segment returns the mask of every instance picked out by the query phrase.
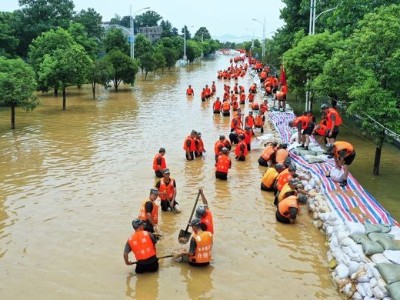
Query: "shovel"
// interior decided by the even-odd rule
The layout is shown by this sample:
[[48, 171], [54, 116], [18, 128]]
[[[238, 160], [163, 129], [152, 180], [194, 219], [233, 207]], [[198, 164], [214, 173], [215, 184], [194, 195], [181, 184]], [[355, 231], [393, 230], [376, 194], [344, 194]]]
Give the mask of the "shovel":
[[187, 225], [185, 230], [180, 230], [178, 238], [179, 243], [183, 244], [188, 242], [191, 235], [190, 231], [189, 233], [188, 230], [190, 225], [189, 225], [191, 221], [195, 210], [201, 193], [199, 189], [195, 203], [193, 208]]

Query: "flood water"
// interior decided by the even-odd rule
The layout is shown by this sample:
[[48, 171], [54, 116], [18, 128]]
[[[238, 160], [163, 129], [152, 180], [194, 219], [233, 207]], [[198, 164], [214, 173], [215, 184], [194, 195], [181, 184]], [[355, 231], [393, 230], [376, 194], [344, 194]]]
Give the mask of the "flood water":
[[[312, 224], [304, 209], [294, 226], [276, 223], [272, 194], [259, 190], [260, 179], [264, 169], [257, 165], [259, 152], [253, 151], [246, 162], [234, 162], [227, 182], [216, 181], [214, 173], [213, 145], [220, 134], [229, 134], [229, 119], [212, 115], [212, 102], [200, 103], [200, 88], [216, 79], [216, 71], [228, 66], [228, 56], [219, 56], [214, 60], [176, 70], [161, 77], [149, 77], [146, 82], [139, 77], [133, 89], [122, 87], [118, 93], [99, 89], [100, 97], [92, 101], [90, 87], [69, 90], [66, 111], [61, 111], [62, 99], [47, 95], [40, 97], [42, 105], [29, 114], [18, 110], [16, 131], [9, 130], [9, 110], [1, 109], [0, 117], [0, 299], [208, 299], [342, 299], [332, 282], [326, 256], [325, 238]], [[185, 228], [199, 188], [203, 188], [214, 215], [215, 231], [212, 265], [206, 268], [194, 268], [168, 259], [160, 260], [160, 270], [157, 274], [135, 275], [132, 267], [124, 264], [122, 255], [125, 242], [132, 231], [131, 220], [137, 216], [140, 205], [155, 182], [151, 161], [160, 147], [165, 147], [167, 164], [177, 182], [178, 200], [183, 210], [182, 214], [161, 213], [160, 228], [165, 237], [156, 245], [159, 257], [181, 247], [177, 239], [179, 230]], [[193, 128], [201, 132], [209, 154], [203, 159], [187, 162], [182, 149], [183, 140]], [[185, 90], [189, 83], [195, 88], [196, 96], [191, 100], [186, 99]], [[223, 81], [217, 81], [218, 96], [222, 94]], [[246, 77], [238, 82], [248, 87], [251, 81]]]

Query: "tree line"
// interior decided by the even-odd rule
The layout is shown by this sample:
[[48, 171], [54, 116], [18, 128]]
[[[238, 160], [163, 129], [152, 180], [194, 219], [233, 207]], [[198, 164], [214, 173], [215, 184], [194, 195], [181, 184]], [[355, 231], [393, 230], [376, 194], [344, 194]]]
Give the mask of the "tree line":
[[[115, 28], [105, 31], [101, 15], [91, 8], [75, 13], [73, 0], [50, 0], [46, 1], [20, 0], [19, 3], [21, 8], [12, 12], [0, 12], [0, 106], [11, 108], [11, 128], [15, 129], [15, 108], [19, 107], [26, 110], [33, 110], [39, 103], [35, 91], [47, 92], [51, 90], [57, 95], [60, 90], [62, 94], [62, 108], [66, 110], [66, 91], [69, 86], [79, 86], [90, 83], [92, 85], [93, 99], [98, 84], [108, 88], [111, 83], [116, 92], [121, 82], [133, 85], [139, 69], [143, 72], [146, 80], [148, 73], [171, 69], [183, 55], [183, 33], [186, 33], [187, 45], [187, 58], [190, 63], [203, 55], [207, 56], [220, 48], [219, 42], [211, 39], [211, 35], [205, 27], [201, 27], [192, 37], [186, 26], [181, 30], [182, 36], [169, 22], [153, 11], [148, 11], [135, 17], [135, 28], [160, 25], [162, 29], [161, 39], [153, 43], [142, 34], [135, 35], [135, 59], [131, 58], [128, 38], [124, 35], [121, 29]], [[129, 27], [130, 16], [116, 16], [108, 23]]]

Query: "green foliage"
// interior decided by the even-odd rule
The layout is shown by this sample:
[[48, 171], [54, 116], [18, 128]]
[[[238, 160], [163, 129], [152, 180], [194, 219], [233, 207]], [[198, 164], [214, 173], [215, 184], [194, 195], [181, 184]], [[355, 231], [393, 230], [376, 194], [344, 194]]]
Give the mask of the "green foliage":
[[190, 62], [193, 62], [196, 58], [201, 57], [202, 50], [201, 45], [197, 42], [193, 40], [188, 40], [187, 43], [187, 57]]
[[96, 38], [99, 40], [101, 39], [104, 33], [104, 31], [102, 27], [101, 28], [102, 20], [102, 16], [98, 13], [92, 8], [88, 8], [87, 10], [82, 10], [75, 16], [73, 20], [78, 23], [82, 24], [84, 27], [88, 37], [92, 38]]
[[91, 83], [92, 87], [93, 99], [95, 99], [96, 84], [100, 84], [102, 85], [106, 88], [108, 88], [108, 84], [112, 79], [113, 81], [114, 70], [113, 66], [109, 60], [105, 58], [100, 58], [102, 59], [97, 59], [92, 65], [89, 72], [88, 78]]
[[147, 52], [141, 56], [141, 66], [145, 73], [145, 81], [147, 78], [147, 74], [156, 70], [156, 61], [153, 53], [149, 52]]
[[147, 11], [142, 14], [135, 17], [135, 26], [136, 28], [143, 27], [148, 27], [157, 26], [159, 21], [163, 18], [157, 13], [157, 12], [149, 10], [150, 11]]
[[138, 34], [135, 38], [135, 45], [134, 43], [135, 51], [135, 58], [138, 58], [140, 62], [141, 67], [142, 65], [143, 59], [142, 59], [145, 54], [152, 53], [154, 50], [154, 48], [151, 43], [149, 39], [143, 35], [142, 34]]
[[89, 37], [86, 31], [84, 26], [80, 23], [71, 23], [68, 29], [68, 30], [72, 37], [74, 41], [83, 47], [89, 56], [93, 59], [95, 59], [99, 51], [99, 44], [97, 38], [91, 37]]
[[156, 64], [155, 71], [161, 68], [162, 72], [163, 72], [167, 62], [166, 63], [166, 58], [162, 49], [160, 48], [156, 48], [154, 52], [155, 66]]
[[0, 56], [11, 57], [16, 56], [16, 52], [19, 41], [16, 37], [15, 29], [12, 25], [14, 22], [14, 14], [6, 12], [0, 12]]
[[111, 50], [105, 57], [105, 59], [109, 60], [112, 65], [114, 70], [113, 77], [113, 82], [116, 92], [121, 82], [134, 85], [135, 77], [138, 71], [138, 64], [136, 60], [132, 60], [130, 57], [119, 50]]
[[38, 105], [38, 101], [35, 92], [36, 87], [35, 76], [32, 68], [20, 59], [7, 59], [3, 57], [0, 57], [0, 105], [10, 107], [12, 112], [11, 119], [11, 128], [15, 129], [15, 107], [20, 107], [25, 110], [33, 110]]
[[177, 34], [177, 29], [172, 27], [172, 24], [168, 21], [166, 21], [162, 20], [160, 24], [160, 27], [161, 25], [163, 32], [162, 30], [161, 38], [165, 37], [169, 37], [176, 36]]
[[130, 49], [127, 38], [124, 36], [121, 30], [116, 28], [112, 28], [106, 32], [106, 35], [103, 41], [103, 45], [105, 50], [107, 53], [113, 50], [119, 50], [124, 53], [128, 55], [129, 55], [130, 51]]
[[209, 32], [206, 27], [200, 27], [196, 32], [193, 38], [198, 41], [203, 41], [212, 39], [211, 38], [211, 36]]

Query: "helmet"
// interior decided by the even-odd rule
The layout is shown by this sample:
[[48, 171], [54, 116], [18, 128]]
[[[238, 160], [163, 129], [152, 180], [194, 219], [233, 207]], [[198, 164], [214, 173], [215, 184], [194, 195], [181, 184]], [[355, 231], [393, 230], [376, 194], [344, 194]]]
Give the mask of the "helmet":
[[200, 227], [200, 223], [201, 223], [199, 219], [197, 218], [196, 218], [192, 220], [190, 224], [190, 226]]
[[275, 169], [278, 170], [282, 170], [286, 167], [282, 164], [278, 163], [275, 165]]
[[322, 109], [320, 110], [323, 110], [329, 108], [329, 106], [328, 105], [324, 103], [325, 104], [322, 104], [320, 108]]
[[301, 204], [306, 204], [307, 202], [307, 197], [305, 195], [301, 194], [298, 196], [298, 202]]
[[206, 210], [204, 206], [199, 206], [196, 210], [196, 218], [200, 218], [199, 219], [203, 217], [206, 213]]
[[290, 157], [289, 157], [285, 158], [285, 159], [283, 163], [286, 167], [289, 167], [292, 161]]
[[221, 150], [221, 152], [225, 154], [226, 153], [228, 153], [228, 149], [225, 147], [224, 146]]
[[225, 136], [224, 135], [220, 135], [219, 140], [224, 140], [225, 138]]
[[132, 227], [135, 229], [139, 228], [142, 224], [143, 226], [143, 221], [139, 219], [134, 219], [132, 222]]

